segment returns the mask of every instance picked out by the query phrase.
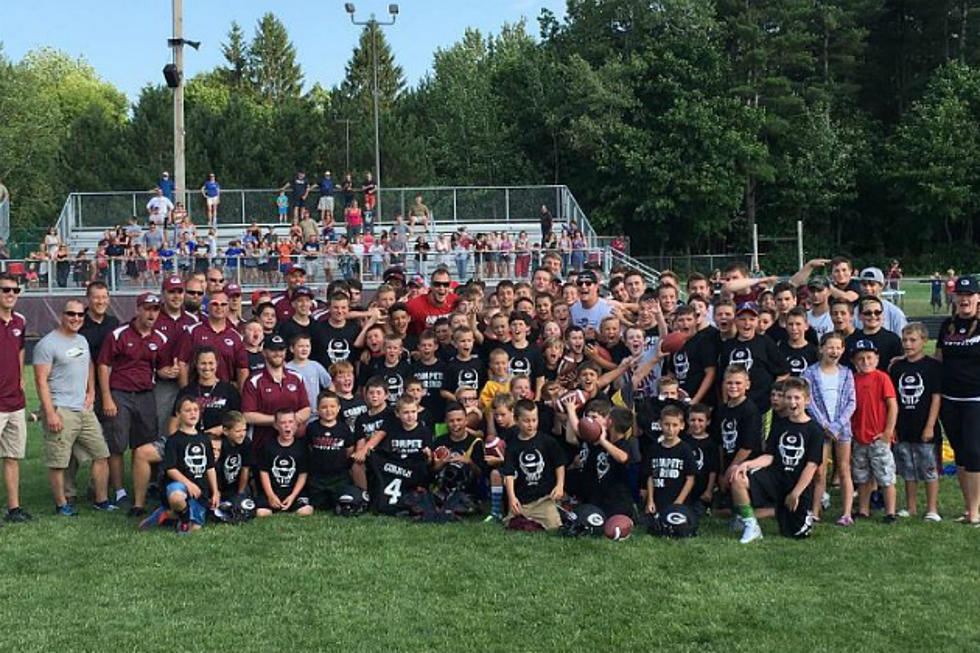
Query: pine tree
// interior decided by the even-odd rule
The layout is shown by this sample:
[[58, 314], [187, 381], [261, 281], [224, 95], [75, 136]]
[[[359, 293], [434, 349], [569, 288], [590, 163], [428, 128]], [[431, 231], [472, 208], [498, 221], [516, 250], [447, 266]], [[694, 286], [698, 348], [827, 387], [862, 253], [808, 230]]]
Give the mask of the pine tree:
[[273, 13], [266, 13], [257, 23], [255, 34], [249, 50], [249, 61], [250, 77], [263, 98], [277, 102], [300, 96], [303, 80], [303, 75], [300, 67], [296, 62], [296, 51], [289, 39], [285, 26]]
[[249, 47], [245, 40], [245, 34], [238, 22], [232, 21], [228, 34], [228, 42], [221, 46], [222, 53], [229, 66], [219, 69], [225, 82], [230, 86], [238, 88], [248, 81], [249, 69]]

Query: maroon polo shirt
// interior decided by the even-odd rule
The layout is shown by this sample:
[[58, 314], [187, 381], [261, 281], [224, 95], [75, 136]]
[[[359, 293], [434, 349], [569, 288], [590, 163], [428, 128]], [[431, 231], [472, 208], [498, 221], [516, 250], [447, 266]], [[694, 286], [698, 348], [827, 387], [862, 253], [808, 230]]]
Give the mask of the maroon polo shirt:
[[[309, 406], [309, 400], [303, 379], [299, 374], [287, 369], [283, 370], [282, 382], [275, 381], [267, 367], [260, 372], [251, 376], [246, 382], [242, 391], [242, 412], [256, 412], [272, 416], [281, 410], [289, 410], [298, 411]], [[275, 429], [267, 426], [255, 426], [253, 433], [253, 444], [257, 447], [275, 435]]]
[[294, 313], [294, 310], [291, 302], [292, 298], [291, 292], [287, 290], [281, 294], [273, 297], [271, 301], [276, 310], [277, 317], [277, 321], [281, 323], [288, 321]]
[[152, 390], [154, 386], [156, 370], [164, 364], [169, 364], [161, 358], [161, 352], [165, 351], [168, 345], [168, 338], [162, 333], [154, 329], [143, 337], [136, 328], [135, 319], [129, 323], [115, 329], [106, 336], [99, 353], [98, 364], [111, 367], [109, 383], [111, 389], [126, 392], [139, 392]]
[[176, 348], [180, 340], [180, 337], [184, 330], [200, 322], [197, 316], [182, 310], [178, 318], [173, 318], [162, 309], [155, 323], [154, 328], [164, 334], [168, 340], [168, 345], [165, 352], [161, 353], [161, 359], [166, 366], [168, 359], [171, 363], [176, 354]]
[[20, 354], [24, 347], [26, 327], [26, 321], [23, 315], [17, 312], [12, 312], [11, 318], [6, 321], [0, 320], [0, 412], [7, 413], [24, 409], [26, 405], [25, 395], [22, 386], [22, 380], [20, 364]]
[[226, 320], [225, 327], [220, 331], [215, 331], [209, 321], [204, 321], [197, 324], [192, 325], [184, 331], [176, 348], [177, 352], [176, 357], [186, 364], [191, 365], [195, 353], [198, 349], [207, 346], [216, 350], [218, 354], [217, 367], [216, 373], [219, 379], [233, 383], [237, 383], [236, 370], [248, 368], [247, 353], [241, 336]]

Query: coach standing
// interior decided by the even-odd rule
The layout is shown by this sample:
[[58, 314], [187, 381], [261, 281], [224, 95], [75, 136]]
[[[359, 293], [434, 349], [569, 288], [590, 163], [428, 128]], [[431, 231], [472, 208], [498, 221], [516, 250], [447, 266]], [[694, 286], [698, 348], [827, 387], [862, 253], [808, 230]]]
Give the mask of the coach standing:
[[266, 364], [264, 369], [247, 380], [242, 390], [242, 411], [248, 424], [253, 425], [253, 450], [258, 452], [266, 441], [276, 437], [273, 427], [276, 413], [283, 410], [295, 411], [298, 425], [306, 425], [311, 413], [307, 392], [302, 378], [299, 374], [285, 368], [285, 355], [287, 344], [280, 335], [275, 334], [265, 337], [263, 352]]
[[8, 510], [4, 518], [7, 522], [21, 522], [30, 520], [32, 516], [20, 507], [19, 488], [19, 461], [24, 458], [26, 447], [26, 427], [25, 412], [26, 400], [23, 385], [23, 372], [25, 361], [24, 347], [26, 326], [24, 316], [13, 310], [21, 290], [17, 277], [3, 273], [0, 277], [0, 456], [3, 460], [3, 477], [7, 492]]
[[[153, 329], [161, 308], [157, 293], [145, 292], [137, 297], [137, 314], [133, 320], [111, 332], [102, 345], [98, 361], [98, 378], [106, 421], [105, 434], [110, 454], [109, 473], [117, 504], [127, 497], [123, 482], [123, 455], [127, 449], [135, 449], [144, 444], [159, 440], [153, 391], [157, 368], [161, 365], [160, 352], [167, 346], [167, 337]], [[141, 501], [134, 501], [130, 514], [139, 517], [144, 511]], [[134, 470], [134, 495], [138, 500], [140, 489], [145, 493], [145, 488], [136, 487]]]
[[942, 323], [937, 343], [936, 356], [942, 363], [942, 394], [941, 417], [943, 428], [955, 453], [955, 462], [966, 511], [959, 520], [980, 528], [980, 284], [973, 276], [963, 276], [955, 281], [955, 314]]
[[64, 305], [59, 326], [39, 341], [33, 352], [35, 382], [44, 418], [45, 434], [45, 459], [55, 503], [56, 515], [73, 516], [78, 514], [76, 508], [67, 501], [65, 494], [65, 473], [74, 447], [82, 450], [92, 461], [91, 472], [96, 510], [113, 510], [117, 507], [107, 500], [108, 450], [101, 426], [94, 412], [95, 376], [87, 340], [79, 334], [85, 314], [84, 306], [80, 300], [68, 300]]
[[157, 380], [154, 388], [158, 433], [166, 435], [178, 390], [179, 365], [177, 359], [177, 346], [184, 331], [200, 321], [197, 316], [184, 310], [185, 287], [180, 276], [173, 275], [166, 278], [162, 285], [163, 294], [161, 310], [153, 327], [167, 338], [167, 344], [160, 354], [161, 365], [157, 371]]
[[228, 322], [229, 299], [223, 290], [213, 293], [208, 304], [208, 319], [187, 329], [181, 336], [176, 355], [180, 369], [179, 376], [179, 387], [188, 386], [191, 363], [197, 350], [205, 346], [213, 348], [218, 354], [218, 364], [217, 375], [220, 380], [234, 383], [240, 388], [248, 377], [249, 368], [247, 354], [242, 337]]

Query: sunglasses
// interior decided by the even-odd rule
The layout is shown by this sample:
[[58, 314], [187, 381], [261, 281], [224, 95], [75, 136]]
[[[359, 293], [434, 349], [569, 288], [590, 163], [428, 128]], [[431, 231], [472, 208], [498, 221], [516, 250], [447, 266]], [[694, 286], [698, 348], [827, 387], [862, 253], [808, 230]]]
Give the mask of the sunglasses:
[[578, 281], [577, 280], [576, 285], [580, 287], [591, 287], [594, 283], [590, 281]]
[[189, 295], [196, 296], [203, 296], [205, 292], [201, 291], [193, 291], [185, 290], [184, 292]]
[[432, 284], [433, 287], [442, 288], [447, 288], [451, 286], [450, 282], [437, 282], [433, 281]]
[[70, 311], [66, 310], [62, 312], [66, 316], [74, 318], [83, 318], [85, 314], [84, 312], [74, 311]]
[[880, 316], [884, 313], [883, 312], [882, 310], [868, 310], [861, 312], [862, 316]]
[[13, 287], [8, 286], [0, 288], [0, 292], [7, 294], [13, 293], [14, 294], [20, 294], [22, 289], [19, 287]]
[[229, 306], [229, 302], [217, 302], [213, 301], [209, 303], [211, 304], [209, 305], [221, 307], [225, 307]]
[[221, 278], [210, 278], [206, 281], [213, 283], [223, 283], [225, 279]]

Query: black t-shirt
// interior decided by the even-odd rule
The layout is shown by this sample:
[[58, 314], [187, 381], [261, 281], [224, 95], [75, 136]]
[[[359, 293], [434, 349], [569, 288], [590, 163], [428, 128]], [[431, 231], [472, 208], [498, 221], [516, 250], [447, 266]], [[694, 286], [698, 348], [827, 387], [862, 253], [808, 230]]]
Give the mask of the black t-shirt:
[[426, 392], [421, 402], [426, 411], [429, 422], [434, 424], [445, 421], [445, 408], [446, 402], [440, 392], [444, 385], [445, 372], [447, 367], [445, 363], [437, 358], [434, 364], [426, 364], [419, 360], [415, 361], [411, 364], [411, 375], [421, 382]]
[[383, 426], [389, 418], [394, 419], [393, 413], [390, 409], [387, 408], [375, 414], [365, 411], [356, 417], [355, 424], [354, 433], [357, 439], [368, 439], [373, 436], [376, 431], [383, 430]]
[[424, 459], [423, 451], [431, 446], [433, 437], [431, 428], [419, 423], [411, 430], [405, 429], [400, 420], [392, 415], [382, 426], [386, 436], [379, 444], [377, 448], [391, 453], [404, 459], [413, 456], [420, 456]]
[[702, 330], [692, 336], [680, 350], [669, 357], [669, 367], [677, 379], [682, 390], [690, 397], [694, 397], [704, 379], [708, 367], [717, 367], [718, 349], [712, 333], [708, 330]]
[[505, 461], [501, 471], [502, 475], [515, 477], [514, 485], [516, 498], [522, 503], [530, 503], [550, 494], [557, 484], [556, 470], [565, 465], [565, 454], [554, 438], [540, 433], [529, 439], [514, 438], [509, 444], [505, 456]]
[[335, 362], [344, 361], [356, 362], [358, 350], [353, 346], [361, 330], [355, 321], [348, 320], [343, 327], [334, 327], [326, 320], [314, 322], [311, 327], [312, 347], [311, 358], [317, 361], [327, 369]]
[[751, 384], [748, 394], [749, 399], [754, 402], [760, 413], [765, 413], [770, 407], [770, 392], [772, 384], [776, 378], [789, 373], [789, 368], [784, 357], [771, 339], [758, 334], [748, 341], [744, 341], [734, 338], [724, 343], [719, 356], [719, 369], [724, 369], [733, 364], [741, 364], [748, 369]]
[[[783, 344], [789, 341], [787, 329], [776, 322], [766, 330], [765, 335], [769, 336], [777, 345]], [[804, 334], [806, 342], [816, 347], [819, 341], [816, 332], [812, 327], [808, 326]]]
[[291, 188], [292, 198], [293, 202], [301, 201], [306, 193], [309, 185], [305, 177], [301, 178], [297, 177], [292, 182]]
[[822, 429], [815, 420], [810, 420], [805, 423], [795, 423], [786, 418], [774, 417], [770, 436], [766, 443], [766, 452], [775, 458], [769, 468], [782, 476], [787, 485], [794, 485], [799, 479], [807, 463], [813, 462], [818, 465], [822, 464], [824, 434]]
[[299, 480], [300, 475], [307, 473], [308, 456], [305, 442], [295, 439], [288, 445], [281, 444], [278, 438], [270, 438], [264, 444], [259, 452], [257, 462], [259, 470], [268, 473], [271, 487], [274, 493], [280, 500], [285, 498], [293, 492]]
[[702, 496], [707, 488], [710, 474], [719, 472], [719, 448], [716, 441], [709, 436], [697, 438], [685, 433], [683, 438], [690, 448], [695, 462], [695, 483], [689, 496], [688, 504]]
[[177, 409], [183, 397], [190, 397], [196, 401], [200, 409], [198, 425], [199, 430], [204, 431], [221, 425], [224, 414], [228, 411], [239, 411], [241, 407], [241, 401], [239, 392], [233, 384], [223, 381], [219, 381], [213, 386], [202, 386], [198, 383], [191, 384], [179, 390], [172, 410], [172, 416], [177, 416]]
[[253, 466], [252, 451], [252, 442], [250, 438], [246, 437], [241, 444], [237, 445], [226, 437], [222, 437], [220, 453], [215, 465], [220, 493], [224, 498], [238, 493], [238, 484], [243, 470], [248, 469]]
[[341, 406], [340, 418], [345, 421], [352, 432], [354, 431], [357, 417], [367, 412], [367, 406], [362, 398], [358, 394], [350, 398], [340, 398]]
[[349, 466], [348, 455], [348, 448], [355, 446], [358, 440], [352, 433], [345, 421], [339, 418], [333, 426], [324, 425], [319, 419], [307, 426], [305, 437], [308, 447], [308, 469], [313, 476], [338, 476], [347, 475]]
[[602, 508], [606, 515], [621, 514], [632, 515], [633, 506], [629, 472], [629, 467], [640, 461], [639, 443], [636, 438], [618, 440], [613, 445], [626, 453], [629, 459], [624, 463], [619, 463], [600, 445], [589, 445], [589, 452], [586, 462], [585, 469], [590, 502]]
[[942, 394], [957, 399], [967, 399], [980, 398], [980, 319], [947, 318], [942, 324], [937, 342], [937, 351], [942, 351]]
[[394, 406], [395, 402], [404, 394], [405, 383], [411, 378], [411, 367], [409, 363], [402, 361], [392, 367], [387, 366], [384, 358], [380, 357], [371, 361], [368, 365], [363, 367], [360, 374], [360, 385], [364, 386], [369, 379], [375, 376], [380, 376], [385, 380], [387, 391], [387, 401], [390, 406]]
[[653, 500], [658, 511], [665, 509], [676, 502], [688, 477], [696, 475], [696, 466], [694, 456], [689, 445], [681, 439], [673, 447], [666, 447], [661, 439], [654, 444], [646, 461], [645, 468], [647, 478], [651, 479], [653, 484]]
[[762, 420], [758, 408], [749, 400], [745, 400], [736, 406], [732, 407], [725, 402], [717, 408], [712, 418], [712, 429], [715, 442], [720, 448], [720, 471], [727, 470], [738, 451], [742, 449], [747, 449], [751, 451], [749, 458], [755, 457], [761, 453], [763, 448]]
[[165, 474], [167, 482], [175, 481], [166, 472], [172, 469], [179, 471], [185, 477], [199, 487], [202, 493], [198, 500], [202, 505], [206, 505], [210, 496], [210, 488], [206, 474], [208, 469], [214, 469], [215, 464], [213, 452], [209, 438], [203, 434], [199, 433], [192, 435], [178, 431], [165, 440], [162, 468]]
[[817, 362], [819, 357], [819, 352], [816, 346], [808, 342], [802, 348], [794, 348], [789, 345], [788, 341], [784, 340], [777, 345], [780, 352], [784, 357], [789, 368], [791, 376], [800, 377], [807, 367]]
[[877, 346], [879, 359], [877, 368], [887, 372], [890, 363], [893, 358], [904, 356], [904, 350], [900, 337], [893, 332], [883, 328], [874, 334], [865, 334], [862, 330], [857, 330], [845, 338], [845, 353], [842, 362], [853, 370], [853, 356], [856, 342], [863, 339], [871, 340]]
[[899, 406], [899, 410], [896, 431], [898, 440], [904, 442], [922, 442], [922, 433], [928, 420], [933, 394], [941, 394], [942, 374], [942, 365], [930, 356], [915, 362], [910, 362], [904, 358], [896, 360], [890, 368], [889, 373], [895, 387]]
[[101, 323], [94, 322], [86, 311], [82, 327], [79, 330], [79, 334], [85, 338], [88, 344], [92, 361], [94, 362], [98, 360], [100, 349], [107, 335], [120, 325], [119, 321], [114, 315], [106, 314]]
[[535, 386], [536, 380], [544, 374], [545, 364], [543, 357], [539, 348], [529, 345], [523, 349], [519, 349], [512, 343], [506, 343], [503, 347], [510, 357], [510, 361], [509, 370], [512, 375], [530, 377], [532, 388]]
[[635, 412], [639, 435], [640, 446], [642, 454], [646, 458], [652, 445], [661, 437], [660, 415], [664, 407], [670, 405], [676, 406], [684, 410], [686, 416], [688, 406], [682, 401], [677, 399], [653, 397], [637, 399], [635, 406]]
[[445, 382], [444, 389], [454, 394], [460, 387], [472, 388], [479, 393], [486, 381], [486, 366], [476, 356], [472, 356], [468, 361], [461, 361], [455, 357], [448, 362], [445, 372]]
[[301, 334], [311, 336], [311, 349], [312, 347], [312, 332], [315, 322], [311, 319], [309, 324], [305, 325], [300, 324], [292, 317], [288, 320], [279, 322], [275, 328], [275, 332], [282, 337], [288, 347], [286, 351], [287, 360], [292, 360], [291, 344], [294, 337]]

